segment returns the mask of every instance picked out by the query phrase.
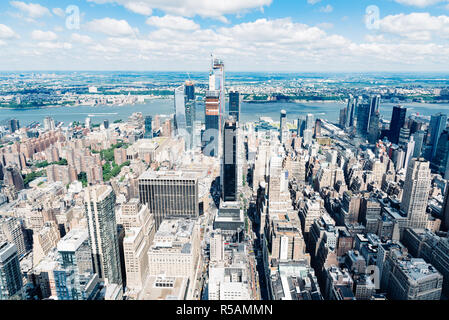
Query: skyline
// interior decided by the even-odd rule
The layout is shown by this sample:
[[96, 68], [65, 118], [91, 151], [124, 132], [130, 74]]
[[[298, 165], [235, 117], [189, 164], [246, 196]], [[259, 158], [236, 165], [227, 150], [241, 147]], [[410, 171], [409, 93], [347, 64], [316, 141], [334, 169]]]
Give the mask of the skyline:
[[[211, 53], [224, 58], [230, 72], [311, 72], [348, 73], [371, 72], [449, 72], [449, 2], [434, 0], [388, 0], [347, 2], [324, 0], [278, 1], [264, 0], [232, 1], [212, 8], [209, 1], [178, 1], [130, 0], [66, 0], [62, 1], [45, 0], [41, 1], [5, 1], [0, 4], [0, 71], [179, 71], [199, 71], [208, 69], [207, 60]], [[379, 19], [365, 21], [370, 6], [374, 6], [373, 18], [379, 10]], [[78, 29], [76, 12], [80, 12]]]

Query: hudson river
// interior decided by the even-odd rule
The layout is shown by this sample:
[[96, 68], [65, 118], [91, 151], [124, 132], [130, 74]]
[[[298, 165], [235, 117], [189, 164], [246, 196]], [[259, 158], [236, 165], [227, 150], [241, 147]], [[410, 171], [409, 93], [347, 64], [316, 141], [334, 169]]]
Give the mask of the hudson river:
[[[92, 106], [58, 107], [20, 110], [16, 109], [0, 109], [0, 121], [12, 118], [17, 118], [20, 122], [21, 126], [29, 124], [34, 121], [42, 122], [46, 116], [50, 116], [57, 121], [62, 121], [66, 125], [73, 121], [77, 121], [84, 122], [85, 118], [89, 116], [94, 124], [101, 123], [105, 118], [112, 122], [119, 119], [126, 120], [133, 112], [140, 112], [144, 115], [151, 115], [153, 116], [157, 114], [166, 115], [174, 113], [174, 104], [172, 99], [157, 99], [141, 104], [118, 106], [109, 105], [105, 106]], [[256, 121], [260, 116], [271, 117], [275, 121], [279, 121], [279, 114], [281, 109], [287, 110], [287, 117], [289, 121], [296, 119], [300, 116], [310, 113], [333, 122], [338, 122], [339, 112], [345, 105], [340, 103], [247, 103], [243, 103], [241, 107], [241, 116], [243, 121]], [[428, 116], [440, 112], [449, 113], [449, 104], [404, 103], [403, 105], [409, 109], [407, 114], [418, 113], [421, 115]], [[387, 103], [383, 103], [380, 110], [385, 119], [390, 119], [391, 115], [392, 107], [398, 104]], [[204, 119], [204, 104], [200, 102], [197, 106], [197, 119]]]

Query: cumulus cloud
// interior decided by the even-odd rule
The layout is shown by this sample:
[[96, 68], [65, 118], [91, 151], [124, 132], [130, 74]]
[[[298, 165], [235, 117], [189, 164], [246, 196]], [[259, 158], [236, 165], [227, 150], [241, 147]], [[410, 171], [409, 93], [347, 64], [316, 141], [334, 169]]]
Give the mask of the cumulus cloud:
[[419, 7], [421, 7], [421, 8], [436, 4], [443, 2], [448, 2], [448, 0], [393, 0], [396, 2], [401, 4]]
[[147, 19], [146, 22], [149, 25], [155, 26], [159, 28], [164, 28], [182, 30], [196, 30], [201, 27], [192, 20], [181, 17], [167, 15], [162, 17], [154, 16]]
[[92, 38], [86, 35], [82, 35], [77, 33], [73, 33], [71, 36], [71, 40], [74, 42], [84, 44], [88, 44], [93, 42]]
[[63, 9], [59, 8], [53, 8], [52, 11], [56, 16], [63, 17], [65, 16], [65, 13]]
[[129, 36], [134, 35], [138, 33], [138, 29], [133, 29], [126, 20], [118, 20], [110, 18], [105, 18], [101, 19], [96, 19], [91, 21], [86, 24], [86, 28], [91, 31], [96, 32], [102, 33], [106, 34], [110, 36]]
[[124, 6], [128, 9], [139, 14], [149, 15], [153, 9], [158, 9], [170, 14], [191, 17], [197, 15], [205, 17], [221, 18], [223, 21], [223, 15], [230, 14], [235, 14], [252, 9], [259, 9], [271, 5], [272, 0], [232, 0], [222, 1], [200, 0], [187, 0], [183, 1], [175, 0], [87, 0], [88, 2], [103, 3], [116, 3]]
[[10, 39], [17, 38], [18, 36], [11, 28], [3, 24], [0, 24], [0, 39]]
[[411, 40], [428, 41], [436, 36], [444, 38], [449, 38], [449, 16], [442, 15], [440, 16], [433, 16], [426, 12], [421, 13], [417, 13], [390, 15], [385, 17], [379, 21], [380, 31], [400, 36]]
[[18, 9], [29, 17], [32, 18], [40, 18], [44, 16], [51, 16], [49, 9], [39, 4], [35, 3], [27, 3], [19, 1], [11, 1], [10, 4], [14, 7]]
[[43, 41], [52, 41], [57, 39], [58, 38], [57, 34], [51, 31], [34, 30], [31, 34], [31, 38], [34, 40]]

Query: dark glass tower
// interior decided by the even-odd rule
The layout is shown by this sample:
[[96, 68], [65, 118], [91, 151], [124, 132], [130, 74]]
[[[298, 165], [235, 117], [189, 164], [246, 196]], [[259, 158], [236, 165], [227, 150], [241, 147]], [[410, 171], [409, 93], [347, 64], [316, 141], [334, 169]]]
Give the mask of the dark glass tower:
[[370, 104], [366, 103], [363, 103], [358, 105], [357, 110], [357, 120], [356, 124], [357, 132], [360, 135], [366, 135], [368, 130], [370, 115]]
[[145, 119], [144, 128], [145, 126], [145, 132], [144, 137], [145, 139], [149, 139], [153, 138], [152, 123], [152, 117], [150, 116], [146, 116]]
[[225, 122], [224, 129], [222, 169], [222, 197], [225, 202], [233, 201], [237, 201], [237, 128], [235, 119], [231, 118]]
[[239, 122], [240, 108], [240, 96], [239, 92], [235, 91], [231, 91], [229, 94], [229, 115], [235, 118], [236, 121]]
[[185, 84], [185, 91], [186, 101], [194, 101], [195, 99], [195, 87], [193, 81], [186, 81]]
[[205, 113], [205, 131], [203, 135], [203, 151], [206, 156], [210, 156], [214, 157], [219, 155], [219, 147], [220, 127], [220, 119], [219, 102], [220, 92], [216, 90], [212, 91], [208, 91], [206, 94]]
[[393, 108], [391, 122], [390, 121], [389, 140], [393, 143], [397, 145], [399, 141], [400, 129], [404, 126], [406, 117], [407, 110], [408, 109], [401, 106], [394, 106]]

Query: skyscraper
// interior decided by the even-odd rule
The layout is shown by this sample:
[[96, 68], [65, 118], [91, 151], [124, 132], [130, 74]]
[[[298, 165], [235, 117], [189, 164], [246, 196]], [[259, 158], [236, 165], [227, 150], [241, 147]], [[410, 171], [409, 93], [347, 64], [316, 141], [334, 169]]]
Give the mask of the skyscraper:
[[431, 117], [429, 128], [430, 137], [429, 138], [428, 144], [430, 147], [430, 155], [428, 155], [428, 159], [427, 160], [431, 161], [435, 157], [437, 150], [438, 141], [444, 129], [446, 129], [447, 121], [447, 115], [446, 115], [442, 113], [437, 113], [439, 114], [433, 115]]
[[240, 120], [240, 96], [239, 92], [235, 91], [230, 91], [229, 96], [229, 115], [235, 118], [235, 119], [238, 123]]
[[23, 178], [18, 167], [16, 166], [9, 166], [5, 168], [4, 175], [4, 181], [5, 185], [12, 186], [14, 186], [17, 191], [24, 189], [24, 183]]
[[93, 272], [92, 256], [89, 244], [89, 233], [84, 229], [72, 229], [64, 238], [60, 240], [57, 246], [58, 254], [58, 266], [54, 271], [55, 284], [58, 300], [92, 300], [96, 299], [100, 291], [100, 283], [98, 274]]
[[150, 116], [146, 116], [144, 122], [144, 126], [145, 130], [144, 137], [145, 139], [149, 139], [153, 138], [152, 121], [152, 117]]
[[174, 92], [175, 115], [175, 129], [178, 135], [182, 135], [185, 133], [186, 129], [186, 122], [185, 105], [186, 101], [185, 90], [184, 85], [177, 87]]
[[378, 125], [378, 122], [374, 121], [372, 121], [373, 116], [379, 111], [381, 97], [380, 95], [376, 95], [370, 98], [370, 107], [367, 131], [369, 132], [371, 125]]
[[407, 109], [401, 106], [394, 106], [393, 108], [391, 121], [390, 124], [389, 135], [389, 139], [392, 143], [397, 144], [398, 144], [399, 140], [400, 130], [404, 125], [407, 111]]
[[216, 90], [212, 91], [206, 91], [205, 114], [205, 132], [202, 139], [203, 143], [203, 151], [206, 156], [216, 157], [219, 153], [219, 142], [221, 126], [220, 123], [220, 92]]
[[164, 218], [197, 218], [199, 215], [198, 180], [195, 175], [183, 171], [169, 172], [162, 172], [146, 171], [139, 178], [139, 199], [142, 204], [147, 204], [150, 212], [153, 214], [156, 222], [156, 228], [158, 228]]
[[354, 95], [349, 95], [349, 96], [347, 108], [346, 114], [347, 112], [346, 119], [346, 128], [349, 128], [354, 126], [356, 113], [357, 105], [357, 99], [352, 96]]
[[357, 108], [357, 120], [356, 125], [357, 133], [362, 136], [364, 136], [367, 134], [369, 125], [370, 115], [370, 109], [371, 105], [367, 103], [360, 103]]
[[14, 296], [21, 297], [21, 293], [23, 285], [22, 279], [22, 275], [21, 271], [16, 247], [13, 243], [4, 242], [0, 244], [0, 300], [8, 300]]
[[207, 156], [218, 157], [221, 152], [220, 148], [221, 146], [220, 141], [221, 141], [223, 122], [223, 116], [225, 113], [225, 73], [223, 60], [212, 58], [212, 62], [209, 80], [209, 91], [206, 92], [205, 117], [206, 130], [202, 137], [203, 145], [203, 151]]
[[222, 183], [222, 197], [224, 202], [230, 202], [237, 201], [237, 128], [235, 119], [231, 118], [225, 122], [224, 131], [223, 147], [222, 168], [221, 185]]
[[20, 128], [19, 121], [16, 119], [10, 119], [8, 125], [9, 123], [9, 129], [11, 133], [13, 133], [19, 129]]
[[313, 114], [307, 114], [306, 117], [306, 125], [305, 129], [308, 130], [312, 130], [313, 133], [315, 119]]
[[280, 126], [279, 130], [280, 136], [280, 142], [283, 143], [283, 133], [285, 129], [286, 124], [286, 120], [287, 114], [286, 110], [281, 110], [280, 117]]
[[100, 279], [104, 279], [106, 284], [111, 283], [121, 285], [122, 281], [120, 263], [119, 248], [115, 210], [115, 202], [116, 198], [113, 190], [110, 186], [104, 185], [95, 185], [87, 188], [85, 194], [85, 199], [86, 215], [89, 233], [89, 241], [92, 251], [94, 270], [99, 275]]
[[415, 228], [426, 228], [427, 220], [426, 210], [431, 181], [431, 174], [429, 166], [429, 162], [421, 158], [415, 159], [414, 157], [410, 162], [407, 170], [401, 204], [401, 208], [407, 215], [408, 223], [408, 227]]
[[47, 130], [55, 130], [55, 123], [54, 119], [48, 116], [44, 118], [44, 129]]
[[194, 101], [195, 99], [195, 89], [194, 82], [190, 80], [185, 82], [185, 91], [186, 101]]
[[436, 148], [434, 157], [432, 158], [431, 165], [431, 169], [440, 174], [446, 179], [449, 177], [446, 173], [448, 168], [449, 152], [449, 130], [445, 129], [441, 134], [438, 141]]

